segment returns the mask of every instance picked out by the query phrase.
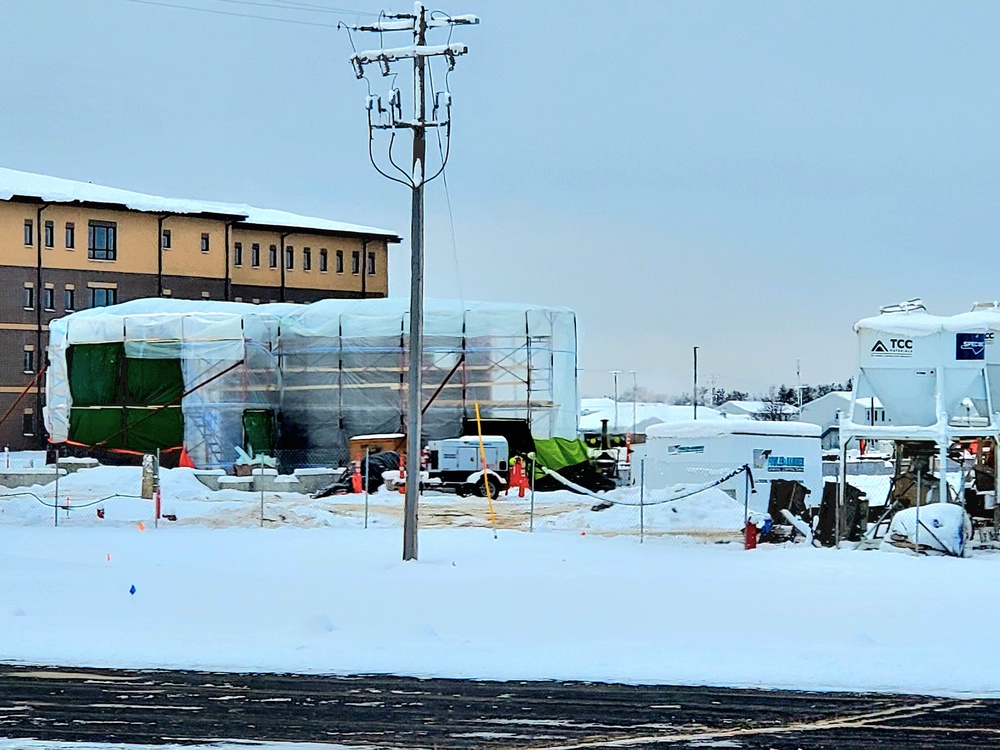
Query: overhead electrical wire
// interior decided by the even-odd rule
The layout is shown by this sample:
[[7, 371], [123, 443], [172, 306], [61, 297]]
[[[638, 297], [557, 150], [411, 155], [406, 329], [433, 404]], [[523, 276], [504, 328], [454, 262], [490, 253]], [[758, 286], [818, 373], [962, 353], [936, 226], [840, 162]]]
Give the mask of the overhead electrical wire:
[[[465, 301], [461, 276], [461, 269], [458, 251], [453, 212], [446, 170], [442, 165], [441, 173], [448, 214], [451, 244], [458, 296], [463, 305]], [[443, 166], [448, 162], [441, 136], [441, 128], [435, 128], [439, 153]], [[433, 66], [428, 66], [428, 74], [432, 95], [432, 99], [436, 101], [433, 79]], [[450, 97], [450, 87], [449, 83], [450, 71], [445, 74], [444, 92]], [[449, 45], [451, 40], [451, 29], [448, 40]]]
[[[166, 2], [162, 0], [125, 0], [133, 3], [220, 15], [266, 21], [324, 28], [337, 28], [336, 24], [325, 23], [296, 19], [260, 15]], [[293, 7], [277, 6], [246, 0], [221, 0], [237, 4], [270, 7], [277, 11], [321, 12], [316, 9], [302, 7], [298, 8]], [[345, 9], [330, 9], [326, 12], [336, 13], [342, 15], [376, 15], [370, 12]]]

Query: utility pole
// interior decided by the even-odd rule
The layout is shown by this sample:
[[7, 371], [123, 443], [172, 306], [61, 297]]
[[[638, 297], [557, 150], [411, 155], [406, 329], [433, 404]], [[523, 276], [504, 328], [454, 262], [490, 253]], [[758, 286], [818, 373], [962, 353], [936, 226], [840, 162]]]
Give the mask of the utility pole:
[[[422, 386], [424, 246], [424, 185], [441, 174], [446, 166], [450, 146], [451, 94], [447, 89], [428, 92], [428, 74], [432, 58], [445, 58], [449, 72], [454, 69], [456, 58], [468, 52], [466, 44], [456, 43], [427, 46], [427, 29], [479, 24], [479, 19], [473, 15], [455, 16], [429, 12], [422, 2], [416, 2], [413, 13], [383, 14], [376, 23], [365, 25], [337, 24], [351, 31], [376, 33], [407, 32], [412, 34], [412, 46], [357, 52], [350, 58], [358, 79], [364, 78], [366, 65], [377, 64], [384, 78], [393, 75], [391, 65], [408, 59], [413, 63], [413, 121], [404, 120], [402, 112], [402, 94], [399, 88], [391, 89], [384, 104], [381, 96], [369, 94], [366, 101], [369, 123], [369, 155], [374, 168], [384, 176], [411, 189], [411, 253], [410, 316], [407, 381], [408, 390], [407, 413], [406, 491], [404, 505], [403, 560], [416, 560], [418, 556], [417, 540], [422, 438]], [[426, 133], [430, 127], [445, 133], [439, 168], [428, 177], [426, 161]], [[412, 131], [412, 157], [409, 172], [398, 166], [392, 154], [396, 131]], [[373, 145], [375, 132], [384, 130], [392, 131], [387, 158], [396, 173], [390, 174], [383, 170], [375, 159]], [[427, 119], [428, 97], [433, 101], [432, 120]]]
[[797, 383], [797, 394], [798, 408], [801, 415], [802, 401], [802, 393], [801, 372], [801, 368], [800, 361], [798, 358], [796, 361]]
[[693, 419], [697, 421], [698, 393], [698, 346], [693, 346]]

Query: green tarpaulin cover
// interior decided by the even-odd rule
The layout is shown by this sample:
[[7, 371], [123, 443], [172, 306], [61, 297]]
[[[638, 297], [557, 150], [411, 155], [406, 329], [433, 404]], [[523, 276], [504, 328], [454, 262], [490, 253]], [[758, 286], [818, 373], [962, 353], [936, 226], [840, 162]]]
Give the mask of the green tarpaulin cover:
[[73, 345], [68, 349], [67, 358], [70, 388], [73, 406], [100, 406], [120, 403], [119, 387], [124, 359], [124, 346], [120, 343]]
[[70, 388], [73, 405], [70, 417], [69, 439], [90, 445], [101, 443], [108, 448], [123, 448], [144, 452], [181, 445], [183, 441], [183, 418], [180, 403], [156, 411], [154, 407], [166, 405], [178, 399], [184, 390], [180, 359], [159, 358], [153, 359], [126, 358], [122, 343], [103, 343], [70, 346], [67, 354]]
[[180, 359], [139, 359], [127, 358], [126, 363], [127, 385], [127, 403], [141, 405], [158, 405], [167, 404], [180, 397], [184, 389]]
[[587, 448], [583, 441], [556, 437], [549, 439], [535, 439], [535, 452], [537, 464], [548, 468], [554, 471], [558, 471], [568, 466], [572, 466], [588, 461]]

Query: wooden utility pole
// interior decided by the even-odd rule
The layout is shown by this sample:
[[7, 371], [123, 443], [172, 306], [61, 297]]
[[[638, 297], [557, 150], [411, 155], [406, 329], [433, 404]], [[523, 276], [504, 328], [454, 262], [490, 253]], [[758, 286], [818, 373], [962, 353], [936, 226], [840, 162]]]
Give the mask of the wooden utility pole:
[[[442, 173], [447, 162], [448, 147], [443, 148], [440, 167], [428, 177], [426, 159], [426, 133], [429, 128], [443, 128], [447, 144], [450, 140], [450, 119], [451, 95], [447, 90], [427, 92], [427, 72], [432, 58], [443, 56], [453, 70], [456, 58], [468, 51], [466, 45], [458, 43], [427, 46], [427, 31], [431, 28], [478, 24], [479, 18], [469, 15], [453, 17], [438, 13], [430, 14], [422, 2], [417, 2], [413, 14], [384, 14], [376, 24], [347, 26], [348, 30], [384, 34], [388, 32], [412, 32], [412, 46], [355, 53], [351, 59], [359, 78], [364, 78], [367, 64], [378, 64], [384, 77], [390, 74], [392, 64], [404, 60], [413, 60], [413, 121], [404, 120], [402, 114], [402, 97], [399, 89], [391, 89], [385, 106], [380, 96], [369, 95], [367, 101], [369, 120], [369, 151], [372, 164], [380, 174], [411, 189], [411, 237], [410, 310], [407, 385], [408, 389], [407, 414], [406, 491], [404, 505], [403, 560], [415, 560], [418, 556], [417, 541], [422, 439], [423, 387], [422, 366], [423, 334], [424, 230], [424, 185]], [[398, 167], [393, 159], [391, 139], [388, 150], [388, 161], [396, 170], [395, 175], [385, 172], [375, 160], [372, 142], [377, 130], [411, 130], [413, 139], [410, 174]], [[426, 119], [428, 98], [432, 99], [433, 115], [431, 120]]]

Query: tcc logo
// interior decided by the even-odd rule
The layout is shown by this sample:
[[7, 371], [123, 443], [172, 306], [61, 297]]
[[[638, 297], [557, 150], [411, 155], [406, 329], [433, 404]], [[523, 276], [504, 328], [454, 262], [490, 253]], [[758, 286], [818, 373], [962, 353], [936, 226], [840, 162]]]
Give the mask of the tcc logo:
[[888, 347], [880, 338], [871, 349], [871, 353], [882, 354], [887, 354], [908, 355], [912, 353], [913, 347], [913, 339], [904, 339], [890, 338]]

